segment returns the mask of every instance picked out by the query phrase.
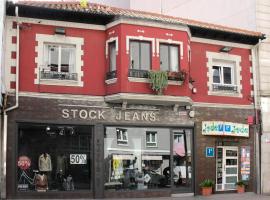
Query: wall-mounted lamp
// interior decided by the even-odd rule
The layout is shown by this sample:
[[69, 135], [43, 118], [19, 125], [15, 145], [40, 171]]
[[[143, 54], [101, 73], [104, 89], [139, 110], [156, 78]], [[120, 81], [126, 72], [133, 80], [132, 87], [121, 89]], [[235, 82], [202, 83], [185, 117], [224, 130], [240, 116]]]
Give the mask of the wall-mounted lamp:
[[231, 51], [232, 49], [232, 47], [226, 46], [223, 47], [218, 51], [222, 52], [226, 52], [227, 53]]
[[65, 35], [65, 28], [61, 27], [56, 27], [55, 30], [55, 34]]
[[192, 88], [192, 93], [195, 94], [197, 93], [197, 88], [195, 87]]

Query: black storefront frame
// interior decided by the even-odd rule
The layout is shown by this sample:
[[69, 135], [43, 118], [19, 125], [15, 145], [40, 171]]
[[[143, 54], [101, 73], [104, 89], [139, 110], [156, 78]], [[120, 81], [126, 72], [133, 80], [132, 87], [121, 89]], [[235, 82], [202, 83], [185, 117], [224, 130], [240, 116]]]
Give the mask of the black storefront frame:
[[22, 124], [27, 124], [32, 125], [30, 124], [43, 125], [58, 125], [79, 126], [87, 126], [91, 129], [92, 133], [92, 144], [94, 144], [95, 133], [95, 124], [75, 123], [69, 124], [65, 121], [60, 120], [60, 121], [55, 122], [51, 121], [42, 121], [42, 122], [39, 120], [35, 121], [29, 120], [16, 120], [15, 123], [15, 142], [13, 154], [14, 158], [12, 162], [15, 166], [13, 172], [15, 176], [15, 180], [14, 184], [11, 189], [11, 195], [16, 197], [14, 198], [36, 198], [34, 197], [41, 198], [94, 198], [94, 176], [95, 174], [93, 169], [94, 161], [94, 145], [91, 147], [90, 151], [90, 155], [93, 160], [93, 161], [90, 165], [90, 174], [91, 178], [90, 183], [91, 187], [87, 190], [62, 191], [48, 191], [44, 192], [30, 191], [18, 191], [17, 188], [18, 182], [17, 178], [18, 170], [17, 164], [18, 152], [18, 145], [19, 125]]
[[[195, 145], [195, 124], [194, 122], [194, 126], [183, 126], [168, 124], [153, 125], [149, 124], [131, 123], [104, 123], [103, 126], [103, 135], [102, 133], [103, 137], [105, 132], [106, 127], [110, 126], [111, 127], [130, 127], [134, 128], [136, 127], [143, 128], [141, 127], [158, 128], [168, 128], [170, 131], [170, 163], [173, 163], [173, 136], [174, 130], [184, 129], [188, 129], [192, 131], [191, 137], [192, 137], [191, 143], [192, 157], [191, 155], [192, 165], [192, 175], [191, 192], [186, 192], [188, 193], [193, 193], [195, 196], [195, 182], [196, 184], [195, 175], [195, 149], [194, 151]], [[177, 189], [173, 184], [172, 185], [173, 181], [171, 178], [171, 188], [154, 189], [125, 191], [115, 191], [111, 192], [105, 191], [104, 184], [102, 186], [104, 194], [103, 196], [104, 198], [109, 197], [127, 198], [142, 197], [153, 197], [170, 196], [173, 194], [178, 194], [185, 193], [185, 192], [177, 191]], [[173, 165], [170, 164], [170, 174], [174, 173], [173, 172]], [[104, 148], [104, 136], [103, 138], [103, 150]], [[103, 161], [104, 163], [104, 158]]]
[[[17, 190], [17, 178], [14, 185], [8, 191], [10, 196], [17, 198], [36, 198], [34, 197], [43, 198], [106, 198], [106, 193], [110, 195], [108, 196], [112, 198], [112, 194], [116, 194], [116, 197], [122, 198], [129, 197], [148, 197], [169, 196], [172, 194], [177, 194], [176, 190], [172, 187], [168, 189], [150, 189], [143, 191], [133, 191], [109, 192], [105, 192], [104, 185], [104, 175], [103, 170], [104, 169], [100, 170], [102, 165], [103, 168], [104, 162], [104, 134], [106, 126], [111, 126], [118, 127], [116, 126], [139, 127], [164, 128], [170, 129], [170, 138], [172, 135], [172, 129], [190, 129], [192, 133], [192, 190], [195, 195], [195, 189], [196, 184], [195, 175], [196, 172], [195, 167], [196, 166], [195, 159], [195, 126], [182, 126], [170, 124], [165, 124], [165, 123], [157, 125], [137, 123], [126, 123], [122, 122], [118, 123], [113, 122], [113, 123], [94, 123], [77, 122], [67, 123], [67, 121], [62, 119], [57, 121], [45, 120], [18, 120], [18, 119], [14, 121], [15, 127], [15, 147], [13, 153], [13, 158], [12, 163], [16, 165], [15, 170], [8, 172], [10, 173], [14, 173], [15, 177], [17, 177], [17, 168], [18, 140], [18, 136], [19, 124], [46, 124], [57, 125], [84, 126], [88, 126], [92, 128], [93, 134], [92, 140], [93, 144], [92, 151], [91, 155], [94, 161], [99, 161], [97, 162], [92, 162], [91, 169], [92, 167], [91, 174], [92, 179], [91, 182], [91, 190], [69, 191], [61, 192], [57, 191], [41, 192], [21, 192]], [[97, 146], [102, 147], [97, 154]], [[173, 159], [172, 153], [170, 159]], [[171, 137], [170, 140], [172, 142]], [[172, 165], [171, 168], [172, 171]]]

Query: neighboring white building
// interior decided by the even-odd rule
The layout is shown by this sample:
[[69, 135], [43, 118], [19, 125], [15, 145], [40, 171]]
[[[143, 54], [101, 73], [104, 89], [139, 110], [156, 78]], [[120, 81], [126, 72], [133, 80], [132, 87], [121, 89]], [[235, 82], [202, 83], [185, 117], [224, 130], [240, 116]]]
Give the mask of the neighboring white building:
[[119, 7], [147, 11], [168, 15], [186, 18], [218, 24], [226, 25], [232, 27], [237, 27], [245, 29], [254, 30], [256, 29], [256, 16], [255, 7], [256, 3], [255, 0], [193, 0], [91, 0], [91, 2], [99, 3]]
[[259, 80], [258, 89], [258, 94], [260, 98], [262, 118], [262, 124], [261, 128], [262, 132], [261, 145], [261, 192], [265, 194], [270, 194], [270, 188], [269, 184], [270, 174], [270, 125], [269, 121], [270, 115], [270, 82], [269, 78], [270, 74], [270, 0], [257, 0], [256, 11], [256, 18], [257, 30], [265, 34], [266, 34], [266, 39], [262, 41], [262, 42], [259, 46], [259, 69], [258, 76]]

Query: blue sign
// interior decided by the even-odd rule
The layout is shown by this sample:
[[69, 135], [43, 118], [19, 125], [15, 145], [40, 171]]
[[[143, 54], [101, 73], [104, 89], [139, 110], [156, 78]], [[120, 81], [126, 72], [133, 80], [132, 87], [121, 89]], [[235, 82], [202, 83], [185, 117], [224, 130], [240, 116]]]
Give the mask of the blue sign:
[[215, 155], [214, 151], [214, 147], [206, 147], [206, 157], [214, 157]]

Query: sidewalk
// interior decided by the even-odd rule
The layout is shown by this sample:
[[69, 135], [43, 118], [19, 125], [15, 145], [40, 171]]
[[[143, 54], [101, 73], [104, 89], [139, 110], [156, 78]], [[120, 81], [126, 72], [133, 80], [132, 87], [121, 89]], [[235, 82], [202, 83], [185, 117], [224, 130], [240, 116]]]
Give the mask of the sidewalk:
[[[238, 194], [234, 193], [230, 194], [214, 194], [210, 196], [206, 197], [201, 196], [183, 197], [170, 197], [152, 198], [132, 198], [126, 199], [122, 198], [119, 200], [270, 200], [270, 196], [268, 196], [258, 195], [251, 192], [247, 192], [243, 194]], [[108, 199], [108, 198], [106, 199], [98, 199], [101, 200], [117, 200], [117, 198], [112, 199]], [[46, 199], [49, 200], [53, 200], [53, 199]], [[79, 199], [82, 200], [87, 200], [85, 199]], [[70, 199], [73, 200], [77, 200], [75, 199]], [[54, 200], [57, 200], [55, 198]], [[26, 200], [25, 198], [24, 200]], [[43, 200], [45, 200], [44, 198]]]
[[[153, 198], [138, 198], [138, 200], [270, 200], [270, 196], [257, 195], [257, 194], [251, 192], [247, 192], [243, 194], [231, 193], [233, 194], [214, 194], [210, 196], [206, 197], [201, 196], [185, 197], [171, 197]], [[120, 199], [123, 200], [136, 200], [133, 198], [134, 199], [129, 198], [131, 199]], [[114, 199], [110, 199], [111, 200], [116, 200]], [[110, 200], [108, 199], [106, 199], [106, 200]]]

